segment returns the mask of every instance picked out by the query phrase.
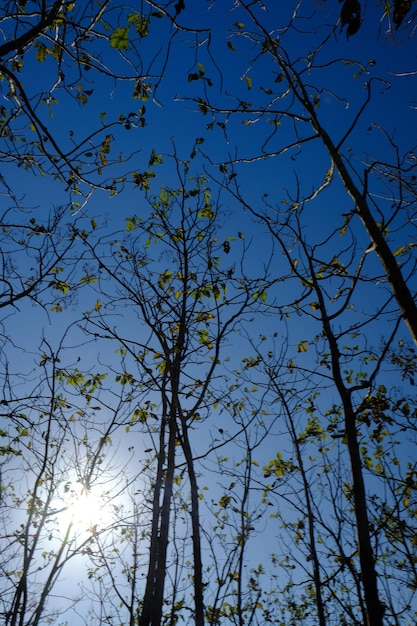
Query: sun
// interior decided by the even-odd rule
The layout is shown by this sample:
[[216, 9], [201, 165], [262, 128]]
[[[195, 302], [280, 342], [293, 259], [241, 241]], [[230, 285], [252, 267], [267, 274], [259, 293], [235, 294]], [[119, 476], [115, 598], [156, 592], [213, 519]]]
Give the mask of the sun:
[[103, 518], [103, 506], [104, 506], [102, 494], [97, 487], [91, 487], [87, 489], [83, 487], [80, 494], [72, 506], [72, 510], [71, 512], [73, 524], [77, 526], [84, 526], [88, 528], [91, 528], [97, 525]]
[[61, 516], [60, 524], [63, 528], [67, 527], [71, 527], [73, 532], [77, 534], [82, 534], [94, 532], [110, 523], [110, 517], [107, 492], [101, 485], [91, 485], [87, 486], [79, 482], [71, 484], [66, 494], [66, 505], [61, 511]]

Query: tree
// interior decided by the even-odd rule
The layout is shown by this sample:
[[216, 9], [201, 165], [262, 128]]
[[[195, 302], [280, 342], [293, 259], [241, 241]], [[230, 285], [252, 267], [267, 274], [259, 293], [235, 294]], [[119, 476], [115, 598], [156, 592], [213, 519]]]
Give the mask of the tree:
[[[338, 258], [327, 260], [324, 255], [332, 237], [341, 237], [338, 229], [317, 242], [307, 241], [303, 224], [307, 210], [306, 205], [285, 220], [271, 218], [274, 213], [265, 214], [263, 218], [300, 285], [300, 290], [294, 301], [280, 309], [282, 314], [293, 309], [319, 322], [321, 328], [311, 340], [303, 339], [296, 348], [303, 361], [289, 356], [287, 364], [274, 362], [275, 350], [259, 347], [258, 363], [262, 365], [273, 397], [269, 404], [281, 405], [293, 450], [288, 461], [280, 452], [264, 468], [266, 477], [276, 477], [265, 489], [265, 498], [276, 497], [279, 507], [282, 500], [299, 514], [293, 521], [287, 505], [279, 516], [285, 529], [293, 532], [296, 551], [305, 544], [305, 560], [311, 563], [312, 571], [300, 559], [296, 565], [305, 570], [315, 587], [309, 594], [310, 602], [314, 598], [320, 623], [326, 625], [331, 610], [324, 599], [329, 581], [333, 584], [329, 600], [340, 603], [342, 612], [349, 615], [354, 623], [383, 624], [385, 617], [398, 623], [399, 616], [410, 607], [409, 597], [396, 606], [399, 594], [384, 586], [378, 570], [395, 572], [398, 565], [387, 545], [385, 532], [390, 533], [389, 526], [380, 523], [377, 500], [382, 509], [386, 506], [391, 510], [399, 505], [396, 493], [403, 493], [403, 485], [410, 484], [410, 464], [399, 462], [397, 448], [401, 443], [400, 430], [415, 439], [407, 424], [408, 401], [404, 398], [405, 388], [397, 395], [394, 389], [387, 390], [387, 372], [395, 359], [394, 340], [398, 332], [399, 319], [390, 320], [391, 330], [375, 349], [368, 345], [367, 337], [372, 336], [371, 325], [380, 323], [382, 315], [391, 316], [389, 295], [381, 301], [376, 311], [367, 314], [358, 307], [360, 300], [356, 295], [362, 284], [372, 284], [377, 281], [364, 271], [366, 253], [361, 253], [353, 236]], [[334, 584], [346, 567], [353, 578], [348, 602], [342, 602], [343, 592], [335, 596]], [[326, 497], [324, 489], [330, 493], [328, 504], [339, 527], [329, 523], [321, 512]], [[329, 383], [337, 392], [340, 400], [329, 407], [326, 396]], [[339, 572], [331, 572], [327, 561], [329, 553], [340, 566]], [[385, 455], [399, 471], [387, 471], [381, 461]], [[391, 494], [383, 506], [377, 495], [388, 489]], [[306, 354], [312, 348], [315, 353], [309, 368]], [[349, 459], [350, 475], [346, 477], [345, 450]], [[415, 592], [412, 574], [407, 582], [411, 593]], [[289, 378], [288, 371], [299, 378], [297, 387]], [[357, 550], [352, 535], [352, 527], [357, 529]], [[320, 554], [319, 544], [325, 544], [327, 555]], [[354, 588], [358, 595], [354, 602], [351, 595]], [[297, 491], [297, 479], [303, 488]], [[317, 497], [321, 505], [312, 505]], [[312, 607], [307, 603], [304, 609], [310, 611]], [[315, 473], [318, 464], [322, 473]], [[335, 552], [329, 547], [335, 542]]]
[[[416, 485], [414, 405], [416, 317], [415, 294], [415, 160], [408, 104], [416, 76], [405, 62], [409, 47], [404, 35], [413, 5], [394, 3], [405, 54], [392, 47], [389, 72], [382, 41], [372, 41], [372, 60], [358, 52], [368, 27], [382, 11], [372, 3], [327, 3], [220, 2], [204, 3], [143, 2], [139, 10], [114, 0], [103, 3], [6, 3], [1, 16], [3, 198], [7, 202], [2, 225], [2, 365], [1, 466], [4, 543], [1, 566], [8, 586], [0, 601], [7, 624], [27, 626], [60, 620], [54, 599], [70, 581], [80, 585], [65, 602], [73, 626], [127, 623], [131, 626], [194, 624], [406, 626], [416, 621], [415, 497]], [[74, 502], [92, 499], [99, 489], [101, 515], [79, 526]], [[106, 189], [114, 204], [96, 207], [92, 189]], [[45, 188], [52, 203], [64, 207], [45, 216]], [[35, 68], [50, 69], [34, 82]], [[75, 582], [74, 563], [83, 571]]]
[[[97, 272], [104, 276], [97, 286], [101, 298], [100, 305], [86, 319], [86, 330], [96, 336], [113, 338], [119, 344], [122, 354], [132, 362], [130, 368], [116, 376], [122, 385], [131, 385], [133, 394], [138, 387], [147, 400], [133, 412], [132, 424], [152, 433], [156, 464], [153, 488], [148, 571], [139, 621], [140, 626], [160, 624], [163, 617], [164, 595], [175, 484], [181, 482], [176, 473], [182, 466], [189, 483], [189, 510], [191, 521], [193, 553], [193, 590], [194, 604], [193, 621], [201, 626], [205, 621], [201, 525], [199, 511], [201, 492], [199, 487], [192, 441], [193, 431], [207, 421], [214, 407], [223, 402], [225, 391], [215, 386], [223, 344], [264, 297], [265, 277], [251, 278], [238, 271], [236, 265], [243, 263], [245, 248], [241, 234], [242, 259], [235, 258], [232, 267], [228, 255], [237, 237], [222, 238], [216, 233], [220, 214], [204, 176], [194, 178], [188, 174], [188, 165], [175, 158], [179, 186], [175, 188], [162, 187], [159, 196], [149, 196], [149, 215], [126, 217], [126, 235], [121, 239], [113, 234], [95, 244], [88, 244], [91, 253], [98, 264]], [[144, 326], [147, 334], [139, 327], [131, 337], [121, 327], [112, 325], [106, 314], [106, 310], [117, 312], [120, 306], [126, 308], [126, 302]], [[163, 249], [152, 257], [148, 251], [158, 246]], [[110, 278], [110, 290], [105, 286]], [[205, 457], [209, 449], [199, 455]]]
[[[0, 64], [1, 86], [3, 99], [0, 114], [3, 171], [2, 184], [9, 193], [12, 186], [8, 181], [13, 175], [10, 165], [61, 181], [73, 197], [73, 208], [78, 210], [95, 188], [103, 188], [112, 194], [117, 193], [125, 184], [127, 172], [121, 169], [121, 163], [128, 158], [128, 154], [112, 157], [113, 144], [120, 136], [119, 129], [128, 130], [145, 126], [145, 105], [136, 110], [132, 101], [127, 110], [123, 107], [114, 115], [102, 108], [99, 95], [103, 89], [111, 92], [115, 85], [130, 85], [130, 97], [144, 101], [149, 97], [147, 84], [149, 69], [143, 56], [137, 52], [134, 45], [147, 35], [152, 15], [144, 15], [117, 1], [98, 4], [91, 0], [87, 2], [57, 0], [49, 2], [34, 1], [27, 2], [6, 2], [0, 13], [3, 41], [0, 47]], [[90, 101], [95, 108], [94, 123], [90, 117], [87, 127], [81, 122]], [[115, 23], [115, 14], [122, 24]]]
[[[72, 352], [64, 338], [56, 353], [44, 338], [34, 366], [14, 372], [15, 363], [8, 363], [1, 382], [4, 392], [2, 418], [8, 426], [8, 430], [1, 430], [2, 441], [8, 442], [1, 447], [2, 509], [1, 527], [2, 531], [1, 569], [3, 583], [1, 603], [1, 613], [6, 626], [33, 625], [57, 618], [56, 607], [50, 608], [48, 601], [64, 573], [74, 561], [85, 562], [93, 551], [98, 536], [107, 532], [113, 523], [111, 513], [101, 521], [96, 509], [88, 511], [90, 492], [105, 484], [107, 492], [100, 488], [100, 505], [108, 509], [117, 502], [119, 494], [114, 490], [114, 460], [107, 459], [106, 450], [120, 418], [120, 411], [114, 411], [113, 418], [100, 424], [97, 412], [106, 405], [103, 381], [105, 376], [97, 372], [86, 378], [73, 365], [64, 366], [64, 356]], [[43, 373], [35, 377], [33, 390], [29, 394], [27, 381], [32, 375], [30, 370]], [[78, 600], [75, 596], [68, 599], [69, 607]], [[90, 411], [93, 419], [86, 417]]]
[[[385, 162], [376, 158], [368, 157], [361, 173], [353, 166], [349, 147], [345, 148], [346, 156], [341, 152], [360, 125], [361, 119], [369, 104], [377, 78], [367, 78], [364, 84], [365, 96], [353, 117], [347, 123], [346, 129], [338, 140], [334, 139], [320, 118], [319, 111], [322, 90], [311, 83], [310, 76], [338, 65], [353, 66], [359, 68], [354, 79], [369, 71], [369, 66], [347, 59], [320, 61], [321, 47], [309, 55], [307, 62], [303, 56], [292, 57], [283, 44], [268, 29], [250, 3], [239, 2], [240, 6], [255, 30], [245, 30], [243, 23], [238, 23], [238, 27], [233, 36], [256, 44], [258, 48], [257, 62], [267, 54], [272, 60], [271, 82], [281, 85], [279, 95], [267, 88], [262, 89], [270, 100], [257, 107], [240, 100], [235, 108], [212, 106], [204, 100], [204, 113], [211, 111], [213, 115], [247, 117], [254, 116], [258, 122], [266, 117], [266, 124], [276, 126], [252, 160], [278, 157], [288, 151], [312, 142], [321, 143], [328, 156], [328, 167], [322, 185], [331, 185], [336, 172], [340, 178], [345, 192], [354, 206], [346, 215], [346, 224], [357, 215], [366, 229], [372, 249], [379, 258], [389, 284], [395, 296], [402, 316], [413, 339], [417, 344], [417, 309], [413, 293], [408, 284], [409, 269], [399, 266], [396, 257], [397, 252], [388, 244], [388, 225], [413, 206], [414, 192], [401, 182], [410, 175], [407, 156], [400, 156], [400, 148], [396, 145], [388, 131], [383, 131], [391, 154]], [[272, 142], [281, 124], [287, 122], [294, 131], [294, 139], [280, 149], [272, 152], [265, 147]], [[370, 183], [373, 176], [376, 180], [376, 188], [380, 184], [378, 178], [388, 173], [392, 196], [377, 203]], [[234, 165], [232, 185], [236, 185], [238, 159], [232, 159], [222, 166], [225, 172]], [[343, 97], [326, 90], [327, 94], [343, 102]], [[287, 30], [295, 27], [297, 17], [293, 16]], [[252, 88], [252, 79], [247, 77], [248, 89]], [[378, 219], [371, 213], [371, 206], [378, 213]], [[312, 197], [321, 187], [317, 184]], [[412, 220], [413, 208], [407, 218]], [[279, 108], [274, 105], [276, 101], [281, 101]], [[273, 74], [279, 77], [272, 82]], [[413, 173], [415, 165], [410, 163]], [[301, 203], [297, 197], [295, 204]], [[392, 154], [394, 160], [388, 161]], [[390, 214], [394, 206], [394, 215]], [[411, 198], [406, 197], [411, 192]]]

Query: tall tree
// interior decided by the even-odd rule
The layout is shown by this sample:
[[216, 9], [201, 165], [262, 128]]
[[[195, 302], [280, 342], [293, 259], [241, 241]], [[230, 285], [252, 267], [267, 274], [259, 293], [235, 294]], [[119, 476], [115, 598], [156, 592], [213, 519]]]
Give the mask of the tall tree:
[[[147, 83], [152, 59], [148, 63], [144, 55], [139, 54], [135, 46], [148, 34], [151, 15], [145, 15], [117, 0], [107, 0], [103, 3], [56, 0], [48, 2], [34, 0], [27, 2], [5, 2], [0, 10], [3, 40], [0, 44], [0, 64], [2, 103], [0, 110], [1, 144], [0, 153], [3, 166], [1, 181], [5, 189], [13, 190], [11, 165], [42, 176], [49, 174], [53, 180], [61, 181], [67, 191], [72, 193], [73, 209], [79, 209], [94, 189], [101, 188], [113, 195], [122, 189], [127, 173], [120, 168], [121, 162], [129, 157], [128, 149], [112, 156], [115, 139], [124, 137], [118, 130], [124, 131], [145, 126], [145, 106], [137, 108], [131, 98], [148, 101], [150, 88]], [[116, 114], [107, 110], [99, 94], [125, 84], [130, 86], [128, 107], [122, 106]], [[85, 126], [82, 119], [89, 110], [89, 125]]]
[[[262, 159], [279, 156], [297, 148], [302, 148], [310, 143], [321, 144], [328, 156], [328, 165], [323, 184], [327, 186], [333, 179], [334, 175], [338, 174], [344, 190], [353, 206], [346, 214], [346, 222], [358, 217], [367, 231], [371, 248], [380, 261], [403, 318], [415, 343], [417, 344], [417, 307], [414, 294], [408, 283], [415, 264], [415, 259], [405, 268], [400, 266], [396, 257], [398, 248], [390, 246], [388, 226], [405, 211], [412, 215], [414, 192], [402, 181], [410, 177], [409, 166], [405, 164], [410, 149], [400, 158], [401, 151], [391, 138], [391, 132], [385, 129], [385, 135], [388, 146], [387, 162], [383, 162], [375, 156], [367, 159], [360, 173], [353, 164], [347, 142], [358, 129], [365, 112], [372, 99], [372, 92], [377, 88], [378, 78], [366, 77], [363, 86], [364, 96], [353, 117], [346, 122], [344, 130], [331, 131], [326, 125], [325, 117], [321, 118], [320, 107], [322, 88], [313, 84], [310, 76], [320, 74], [323, 68], [327, 70], [334, 65], [354, 65], [357, 69], [354, 79], [368, 73], [373, 61], [367, 66], [350, 59], [320, 60], [326, 49], [325, 43], [318, 42], [316, 50], [305, 57], [292, 53], [292, 41], [286, 48], [285, 41], [276, 37], [276, 31], [271, 32], [256, 4], [242, 2], [238, 3], [254, 30], [245, 28], [243, 21], [237, 24], [234, 37], [256, 44], [258, 51], [249, 68], [253, 73], [256, 61], [260, 61], [266, 55], [272, 60], [270, 82], [279, 85], [279, 93], [270, 88], [262, 88], [268, 99], [260, 107], [241, 100], [234, 108], [212, 106], [205, 100], [200, 102], [200, 109], [218, 115], [246, 117], [254, 116], [257, 123], [266, 118], [267, 123], [275, 125], [275, 130], [266, 135], [264, 145], [258, 147], [259, 153], [251, 159]], [[371, 187], [371, 179], [378, 189], [380, 175], [391, 171], [392, 195], [390, 204], [384, 197], [379, 204]], [[283, 122], [287, 122], [294, 138], [281, 148], [272, 151], [268, 149]], [[295, 12], [285, 30], [290, 34], [300, 18]], [[238, 158], [223, 165], [224, 171], [239, 162]], [[253, 88], [248, 68], [245, 74], [248, 88]], [[326, 89], [330, 96], [341, 100], [344, 98]], [[316, 184], [316, 193], [321, 186]], [[394, 216], [390, 213], [394, 206]], [[400, 242], [405, 246], [410, 242]], [[410, 163], [413, 171], [416, 167]]]
[[[204, 587], [199, 507], [200, 495], [192, 441], [193, 432], [204, 426], [216, 401], [224, 393], [215, 387], [221, 360], [222, 348], [227, 338], [263, 299], [265, 278], [250, 278], [236, 269], [244, 260], [228, 253], [239, 242], [244, 257], [244, 240], [234, 236], [220, 236], [221, 214], [204, 176], [193, 177], [188, 174], [188, 164], [174, 159], [179, 186], [174, 188], [162, 186], [159, 196], [149, 196], [149, 215], [126, 217], [126, 231], [123, 237], [112, 235], [88, 247], [98, 263], [103, 280], [99, 282], [100, 306], [86, 320], [86, 330], [96, 336], [113, 337], [132, 360], [132, 366], [140, 375], [131, 370], [120, 375], [135, 388], [140, 383], [141, 389], [145, 389], [149, 399], [134, 412], [132, 419], [148, 429], [154, 418], [158, 421], [152, 428], [157, 463], [154, 477], [148, 572], [139, 622], [141, 626], [159, 625], [162, 620], [176, 470], [182, 464], [188, 478], [190, 503], [189, 508], [192, 529], [194, 622], [200, 626], [204, 623]], [[113, 326], [105, 313], [127, 305], [140, 322], [135, 333], [129, 334], [120, 326]], [[154, 155], [154, 161], [160, 161], [162, 157]], [[150, 410], [151, 401], [155, 408]]]
[[[358, 294], [363, 286], [378, 283], [378, 277], [365, 272], [367, 252], [361, 252], [353, 234], [343, 230], [343, 236], [349, 236], [350, 242], [336, 257], [325, 258], [329, 243], [334, 237], [340, 239], [340, 229], [328, 232], [318, 241], [305, 235], [304, 222], [309, 212], [307, 202], [285, 219], [275, 218], [276, 211], [266, 212], [261, 218], [276, 241], [294, 276], [300, 283], [300, 291], [293, 301], [280, 308], [281, 314], [292, 309], [302, 312], [303, 317], [319, 322], [320, 327], [310, 342], [304, 339], [298, 344], [297, 352], [304, 355], [304, 364], [298, 364], [305, 378], [302, 388], [308, 395], [304, 404], [298, 391], [296, 413], [304, 413], [307, 424], [302, 431], [295, 431], [293, 412], [286, 397], [292, 397], [295, 389], [287, 380], [285, 370], [267, 364], [266, 369], [272, 388], [283, 408], [305, 496], [306, 519], [300, 521], [310, 529], [308, 549], [314, 570], [312, 577], [315, 581], [317, 609], [322, 623], [326, 622], [321, 600], [322, 588], [320, 571], [324, 566], [317, 555], [314, 527], [322, 525], [321, 515], [312, 508], [311, 489], [300, 448], [307, 440], [316, 441], [319, 456], [325, 458], [329, 450], [328, 438], [341, 439], [346, 448], [350, 467], [350, 478], [344, 483], [354, 518], [351, 523], [356, 527], [360, 576], [354, 575], [354, 568], [349, 564], [356, 583], [363, 588], [363, 601], [358, 587], [358, 608], [362, 613], [361, 622], [376, 626], [384, 623], [384, 613], [389, 603], [395, 620], [402, 609], [393, 607], [391, 594], [383, 596], [377, 567], [386, 568], [385, 558], [378, 551], [381, 528], [374, 528], [374, 499], [379, 490], [371, 484], [383, 485], [388, 477], [379, 460], [383, 454], [385, 437], [390, 437], [381, 420], [391, 423], [391, 416], [383, 417], [370, 409], [376, 401], [375, 394], [380, 397], [380, 407], [392, 411], [395, 404], [387, 400], [384, 373], [392, 359], [391, 352], [400, 321], [391, 310], [392, 297], [376, 291], [372, 300], [373, 312], [368, 310], [368, 299], [360, 306]], [[292, 463], [284, 460], [281, 452], [266, 467], [266, 476], [291, 476], [295, 469]], [[378, 325], [384, 316], [387, 332], [378, 349], [368, 345], [367, 338], [373, 335], [372, 325]], [[339, 394], [339, 404], [327, 409], [320, 399], [329, 382]], [[337, 560], [346, 565], [350, 559], [342, 541], [339, 545], [341, 552]], [[314, 346], [316, 367], [307, 365], [309, 346]], [[411, 469], [402, 467], [403, 477], [393, 480], [399, 489]], [[290, 357], [287, 366], [293, 373], [297, 371], [297, 359]], [[334, 465], [325, 463], [324, 473], [334, 472]], [[348, 515], [339, 511], [336, 515], [341, 520]], [[407, 431], [408, 427], [404, 421], [402, 428]], [[390, 456], [392, 452], [389, 446], [386, 454]], [[368, 426], [370, 435], [363, 431]], [[350, 306], [355, 301], [355, 310]]]
[[[7, 587], [0, 600], [7, 624], [30, 626], [57, 617], [52, 591], [59, 592], [72, 563], [81, 563], [80, 590], [72, 595], [71, 618], [83, 624], [170, 625], [178, 623], [240, 624], [408, 626], [416, 620], [415, 496], [416, 491], [414, 383], [417, 357], [405, 334], [416, 340], [415, 276], [415, 160], [412, 133], [402, 132], [408, 97], [396, 81], [414, 85], [415, 76], [393, 50], [390, 76], [380, 64], [379, 42], [373, 42], [371, 62], [358, 52], [374, 3], [353, 2], [204, 2], [142, 2], [139, 9], [115, 0], [76, 2], [7, 2], [0, 11], [3, 39], [0, 43], [2, 198], [6, 203], [1, 226], [2, 388], [1, 440], [2, 570]], [[80, 529], [69, 500], [86, 502], [101, 483], [104, 519]], [[167, 120], [167, 131], [190, 157], [169, 159], [158, 149], [141, 156], [144, 144], [170, 143], [158, 121]], [[113, 212], [90, 215], [92, 190], [100, 188], [115, 196]], [[402, 28], [395, 37], [402, 38], [413, 9], [409, 2], [383, 5]], [[45, 191], [64, 207], [43, 218]], [[164, 176], [155, 196], [153, 178]]]
[[[1, 520], [2, 547], [0, 565], [2, 576], [1, 614], [6, 626], [37, 625], [57, 618], [57, 607], [48, 601], [72, 563], [78, 561], [85, 565], [89, 554], [95, 552], [96, 535], [105, 533], [113, 523], [110, 509], [113, 503], [118, 504], [119, 494], [114, 479], [115, 461], [106, 455], [111, 437], [118, 427], [121, 411], [114, 411], [113, 418], [101, 423], [97, 416], [101, 408], [107, 408], [103, 383], [105, 376], [97, 373], [85, 377], [71, 361], [73, 350], [64, 337], [56, 352], [44, 338], [32, 364], [25, 353], [27, 364], [16, 371], [16, 363], [9, 360], [2, 376], [2, 422], [8, 429], [1, 429], [2, 445], [0, 450], [2, 499]], [[100, 518], [99, 507], [107, 508], [107, 518]], [[33, 390], [29, 390], [27, 378], [33, 377], [35, 373]], [[78, 601], [75, 594], [67, 600], [70, 606]], [[89, 499], [92, 491], [98, 495], [92, 506]], [[124, 473], [120, 463], [117, 471]]]

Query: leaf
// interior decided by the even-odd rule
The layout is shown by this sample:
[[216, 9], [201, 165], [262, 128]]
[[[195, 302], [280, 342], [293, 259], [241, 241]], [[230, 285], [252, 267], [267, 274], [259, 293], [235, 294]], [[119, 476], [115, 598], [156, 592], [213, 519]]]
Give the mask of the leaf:
[[152, 149], [152, 150], [148, 165], [151, 166], [153, 166], [157, 164], [161, 164], [162, 162], [162, 156], [156, 153], [154, 149]]
[[129, 31], [129, 27], [120, 27], [115, 29], [115, 30], [110, 37], [109, 40], [111, 47], [117, 49], [122, 49], [127, 50], [129, 45], [128, 35]]
[[404, 18], [411, 9], [411, 0], [394, 0], [394, 7], [393, 20], [396, 26], [396, 29], [398, 29], [402, 22]]
[[136, 222], [134, 218], [129, 217], [124, 219], [127, 222], [126, 227], [125, 227], [127, 231], [130, 231], [135, 230], [136, 226]]
[[98, 282], [98, 280], [94, 275], [86, 273], [80, 280], [80, 284], [91, 284], [97, 282]]
[[47, 49], [45, 45], [40, 43], [36, 45], [37, 49], [36, 54], [36, 60], [41, 63], [45, 62], [46, 57]]
[[106, 153], [106, 154], [110, 152], [111, 137], [110, 135], [106, 135], [106, 136], [102, 143], [100, 147], [100, 152], [102, 153]]
[[65, 281], [57, 281], [50, 286], [54, 287], [52, 288], [59, 291], [65, 294], [69, 292], [70, 287], [69, 283]]
[[229, 505], [232, 498], [228, 495], [224, 495], [219, 499], [219, 503], [220, 507], [225, 508]]
[[128, 23], [135, 25], [136, 31], [140, 37], [145, 38], [149, 33], [149, 27], [150, 17], [143, 17], [138, 14], [129, 14], [127, 19]]
[[101, 309], [102, 305], [101, 301], [99, 300], [97, 300], [97, 301], [94, 308], [96, 309], [94, 310], [98, 312]]
[[252, 88], [252, 79], [249, 77], [244, 77], [245, 82], [246, 80], [248, 90], [251, 90]]
[[342, 31], [345, 25], [347, 25], [346, 35], [348, 40], [351, 35], [356, 34], [360, 28], [361, 22], [361, 8], [359, 0], [345, 0], [341, 10], [340, 16], [341, 26], [340, 30]]

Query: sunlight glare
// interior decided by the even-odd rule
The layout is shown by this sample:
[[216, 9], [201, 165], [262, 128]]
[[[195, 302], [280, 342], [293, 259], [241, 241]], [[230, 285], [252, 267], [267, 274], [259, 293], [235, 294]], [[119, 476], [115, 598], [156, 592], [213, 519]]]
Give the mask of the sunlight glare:
[[109, 513], [106, 514], [106, 508], [105, 495], [102, 489], [98, 485], [94, 485], [87, 489], [86, 487], [80, 484], [79, 489], [72, 491], [70, 504], [66, 507], [65, 516], [65, 524], [71, 525], [77, 533], [95, 530], [104, 524], [108, 521]]

